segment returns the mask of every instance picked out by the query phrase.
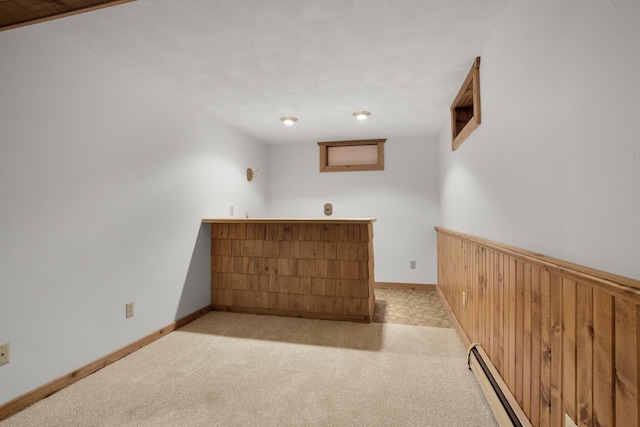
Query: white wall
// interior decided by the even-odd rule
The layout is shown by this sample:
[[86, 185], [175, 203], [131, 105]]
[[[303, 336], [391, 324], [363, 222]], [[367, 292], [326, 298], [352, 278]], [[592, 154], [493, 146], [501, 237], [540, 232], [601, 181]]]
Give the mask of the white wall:
[[[640, 6], [636, 0], [596, 1], [513, 0], [482, 54], [481, 75], [483, 123], [455, 153], [451, 153], [448, 122], [437, 139], [387, 141], [385, 172], [319, 173], [317, 145], [263, 145], [222, 126], [191, 101], [161, 84], [107, 62], [54, 35], [45, 24], [0, 33], [0, 304], [0, 343], [11, 342], [12, 363], [0, 367], [0, 404], [125, 345], [209, 303], [208, 229], [199, 225], [201, 217], [226, 217], [231, 204], [239, 215], [247, 211], [253, 216], [321, 217], [324, 202], [334, 203], [334, 217], [378, 217], [375, 227], [376, 281], [436, 283], [434, 224], [448, 227], [638, 279], [640, 275], [640, 46]], [[246, 167], [260, 168], [260, 175], [250, 184], [244, 177]], [[137, 314], [125, 321], [124, 304], [134, 300]], [[417, 260], [417, 270], [408, 269], [411, 259]]]
[[[0, 404], [126, 345], [210, 303], [210, 272], [208, 227], [199, 225], [203, 217], [228, 217], [229, 206], [259, 216], [266, 214], [266, 181], [246, 182], [245, 168], [258, 165], [266, 172], [266, 146], [219, 124], [201, 108], [163, 85], [104, 61], [50, 32], [45, 24], [0, 33], [0, 233], [0, 343], [11, 342], [11, 363], [0, 367]], [[125, 320], [125, 303], [135, 302], [135, 317]]]
[[483, 52], [480, 71], [483, 123], [455, 153], [450, 151], [449, 124], [444, 125], [440, 136], [442, 224], [447, 227], [640, 280], [640, 106], [640, 4], [635, 0], [599, 1], [595, 0], [560, 2], [548, 0], [534, 2], [513, 0]]
[[[319, 147], [315, 144], [302, 144], [270, 145], [268, 149], [269, 172], [268, 177], [268, 213], [270, 217], [324, 218], [323, 205], [328, 202], [333, 204], [334, 212], [331, 218], [376, 217], [377, 221], [374, 226], [375, 280], [381, 282], [420, 283], [436, 283], [436, 247], [434, 226], [439, 224], [438, 179], [438, 148], [436, 139], [389, 139], [385, 144], [385, 171], [319, 173]], [[410, 260], [416, 260], [416, 270], [410, 270]]]

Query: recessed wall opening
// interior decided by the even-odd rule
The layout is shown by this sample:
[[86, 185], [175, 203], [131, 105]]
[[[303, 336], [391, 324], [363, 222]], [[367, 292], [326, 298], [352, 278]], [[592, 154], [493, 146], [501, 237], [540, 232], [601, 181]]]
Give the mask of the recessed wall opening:
[[454, 152], [474, 130], [478, 127], [481, 121], [479, 74], [480, 57], [477, 57], [451, 106], [452, 146]]
[[384, 143], [387, 139], [377, 139], [375, 140], [331, 141], [329, 142], [318, 142], [320, 150], [320, 172], [358, 171], [375, 170], [384, 170]]

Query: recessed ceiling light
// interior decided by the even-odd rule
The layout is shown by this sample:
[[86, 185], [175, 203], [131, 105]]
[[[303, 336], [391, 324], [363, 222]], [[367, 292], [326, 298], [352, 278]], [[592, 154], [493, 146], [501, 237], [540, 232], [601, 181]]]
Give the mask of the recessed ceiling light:
[[298, 119], [295, 117], [281, 117], [280, 119], [284, 124], [288, 126], [292, 126]]
[[357, 111], [352, 114], [359, 120], [365, 120], [372, 114], [368, 111]]

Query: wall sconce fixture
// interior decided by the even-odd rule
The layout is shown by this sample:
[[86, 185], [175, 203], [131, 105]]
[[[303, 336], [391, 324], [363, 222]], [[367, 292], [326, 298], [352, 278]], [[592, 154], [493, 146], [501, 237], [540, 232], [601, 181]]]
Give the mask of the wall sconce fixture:
[[247, 179], [250, 183], [253, 179], [253, 178], [257, 176], [257, 172], [259, 171], [259, 168], [254, 171], [253, 169], [249, 168], [248, 168], [246, 172]]

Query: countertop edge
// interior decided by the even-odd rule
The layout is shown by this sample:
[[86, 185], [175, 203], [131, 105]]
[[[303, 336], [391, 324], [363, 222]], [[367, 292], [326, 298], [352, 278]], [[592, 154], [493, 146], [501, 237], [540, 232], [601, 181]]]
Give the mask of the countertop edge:
[[376, 218], [334, 218], [330, 219], [316, 218], [235, 218], [216, 218], [206, 219], [202, 219], [202, 224], [225, 223], [303, 223], [332, 224], [330, 223], [338, 224], [342, 223], [349, 224], [366, 224], [376, 222]]

